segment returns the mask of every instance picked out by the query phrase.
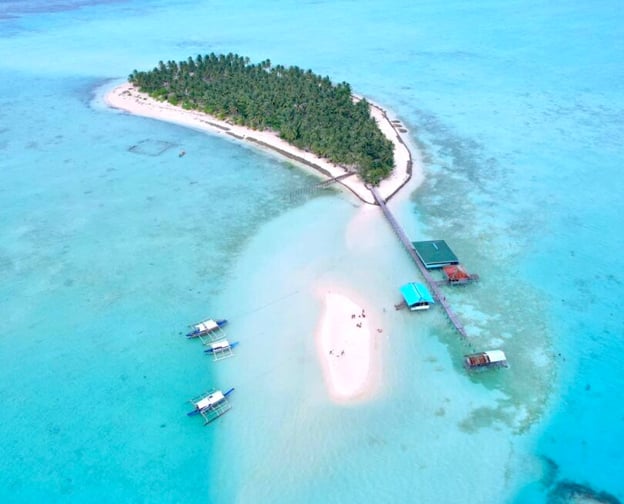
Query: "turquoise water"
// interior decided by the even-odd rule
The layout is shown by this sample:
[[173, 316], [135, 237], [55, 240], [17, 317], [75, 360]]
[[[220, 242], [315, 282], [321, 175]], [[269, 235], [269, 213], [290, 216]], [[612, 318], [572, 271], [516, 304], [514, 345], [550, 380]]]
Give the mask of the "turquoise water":
[[[618, 398], [624, 379], [617, 362], [622, 352], [624, 282], [617, 265], [624, 246], [622, 148], [624, 14], [618, 2], [444, 2], [254, 2], [206, 5], [186, 2], [0, 2], [0, 314], [0, 398], [0, 500], [7, 502], [460, 502], [569, 502], [580, 495], [623, 500], [624, 409]], [[425, 158], [426, 181], [417, 191], [393, 206], [411, 237], [445, 238], [471, 270], [482, 275], [480, 285], [448, 293], [473, 339], [470, 345], [459, 342], [438, 311], [413, 316], [393, 310], [397, 285], [418, 275], [382, 221], [369, 221], [371, 239], [354, 242], [345, 237], [360, 214], [356, 201], [335, 192], [300, 193], [316, 179], [272, 156], [189, 129], [105, 110], [99, 99], [103, 91], [135, 69], [211, 51], [232, 52], [315, 70], [390, 108], [408, 125]], [[344, 285], [369, 308], [379, 310], [384, 332], [377, 341], [383, 360], [382, 384], [373, 400], [345, 406], [333, 404], [325, 392], [313, 338], [320, 307], [317, 288]], [[181, 336], [186, 324], [206, 316], [230, 318], [229, 337], [241, 342], [236, 358], [215, 364]], [[186, 417], [187, 399], [210, 387], [236, 387], [232, 411], [208, 428]], [[459, 365], [465, 350], [503, 346], [512, 364], [508, 370], [468, 377]]]

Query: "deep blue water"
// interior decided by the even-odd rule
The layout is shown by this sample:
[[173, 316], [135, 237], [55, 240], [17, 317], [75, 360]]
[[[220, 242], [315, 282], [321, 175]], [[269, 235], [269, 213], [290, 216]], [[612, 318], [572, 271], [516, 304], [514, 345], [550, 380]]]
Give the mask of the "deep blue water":
[[[624, 280], [617, 266], [624, 246], [622, 161], [624, 13], [619, 2], [389, 2], [241, 2], [233, 4], [158, 1], [68, 2], [0, 2], [0, 398], [0, 500], [8, 502], [345, 502], [357, 501], [456, 502], [469, 493], [475, 502], [568, 502], [581, 495], [623, 501], [624, 406], [620, 402]], [[457, 363], [464, 348], [435, 312], [419, 320], [387, 315], [393, 337], [387, 339], [383, 389], [374, 401], [345, 408], [329, 402], [322, 388], [310, 333], [320, 308], [307, 293], [318, 278], [350, 284], [378, 305], [389, 302], [383, 292], [414, 273], [385, 227], [373, 230], [386, 245], [362, 251], [351, 250], [342, 238], [357, 205], [334, 192], [291, 198], [315, 179], [284, 162], [242, 146], [176, 126], [108, 111], [97, 100], [101, 87], [160, 61], [211, 52], [232, 52], [312, 69], [390, 108], [405, 122], [424, 154], [426, 181], [397, 212], [413, 237], [445, 238], [482, 280], [478, 288], [450, 294], [477, 347], [502, 345], [512, 364], [504, 373], [467, 378]], [[217, 367], [179, 335], [189, 321], [223, 313], [233, 320], [231, 334], [242, 340], [240, 354]], [[185, 400], [209, 387], [237, 385], [235, 409], [209, 429], [187, 419]], [[270, 339], [280, 349], [267, 355], [263, 342]]]

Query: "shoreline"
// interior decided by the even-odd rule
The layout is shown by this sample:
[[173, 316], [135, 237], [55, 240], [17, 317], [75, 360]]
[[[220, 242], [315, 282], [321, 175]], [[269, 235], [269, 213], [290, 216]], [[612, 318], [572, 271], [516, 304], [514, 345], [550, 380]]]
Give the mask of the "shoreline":
[[[164, 102], [158, 101], [139, 91], [131, 84], [127, 82], [113, 88], [104, 95], [103, 100], [108, 107], [128, 113], [174, 123], [200, 130], [214, 135], [225, 135], [237, 141], [247, 142], [262, 149], [266, 149], [297, 163], [313, 169], [324, 181], [339, 177], [345, 177], [335, 182], [352, 193], [362, 202], [375, 205], [375, 201], [368, 187], [355, 172], [291, 145], [283, 140], [274, 132], [253, 130], [249, 128], [232, 124], [201, 112], [190, 110]], [[376, 120], [383, 134], [393, 142], [395, 164], [391, 175], [379, 184], [378, 191], [387, 201], [400, 191], [410, 180], [414, 171], [414, 164], [411, 152], [401, 135], [409, 132], [398, 119], [391, 120], [385, 110], [375, 103], [369, 102], [372, 117]]]

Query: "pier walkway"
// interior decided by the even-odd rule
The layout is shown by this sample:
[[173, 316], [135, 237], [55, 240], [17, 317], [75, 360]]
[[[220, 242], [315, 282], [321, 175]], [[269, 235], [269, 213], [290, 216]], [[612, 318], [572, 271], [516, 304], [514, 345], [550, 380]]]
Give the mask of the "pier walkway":
[[387, 207], [385, 202], [374, 187], [369, 188], [375, 200], [382, 210], [386, 218], [397, 236], [419, 269], [433, 295], [435, 300], [443, 307], [450, 321], [462, 337], [468, 338], [464, 327], [451, 307], [441, 291], [437, 281], [431, 275], [422, 262], [416, 251], [400, 225]]
[[347, 172], [347, 173], [339, 175], [317, 183], [311, 186], [301, 188], [289, 193], [288, 197], [292, 200], [330, 187], [334, 184], [339, 182], [344, 179], [354, 175], [355, 172]]

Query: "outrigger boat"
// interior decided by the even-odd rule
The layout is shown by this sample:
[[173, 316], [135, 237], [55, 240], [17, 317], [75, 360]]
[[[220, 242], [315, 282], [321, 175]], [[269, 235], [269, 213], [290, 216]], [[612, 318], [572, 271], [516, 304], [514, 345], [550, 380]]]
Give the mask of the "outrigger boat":
[[191, 325], [191, 331], [186, 334], [187, 338], [194, 338], [208, 335], [212, 333], [217, 333], [229, 322], [225, 319], [221, 320], [208, 319], [203, 321], [196, 324]]
[[227, 398], [235, 389], [231, 388], [225, 393], [219, 390], [215, 390], [205, 393], [189, 401], [194, 405], [194, 409], [186, 414], [189, 416], [201, 415], [205, 421], [204, 425], [206, 425], [224, 414], [232, 408]]
[[238, 342], [230, 342], [226, 339], [224, 339], [216, 342], [209, 343], [209, 348], [203, 351], [206, 353], [212, 354], [213, 360], [218, 361], [230, 357], [234, 355], [232, 349], [238, 345]]
[[467, 355], [464, 358], [465, 365], [469, 369], [473, 369], [491, 367], [507, 367], [508, 365], [505, 353], [501, 350], [492, 350], [484, 352]]

